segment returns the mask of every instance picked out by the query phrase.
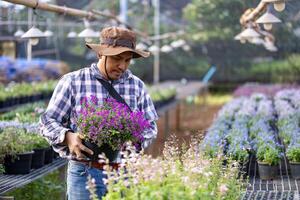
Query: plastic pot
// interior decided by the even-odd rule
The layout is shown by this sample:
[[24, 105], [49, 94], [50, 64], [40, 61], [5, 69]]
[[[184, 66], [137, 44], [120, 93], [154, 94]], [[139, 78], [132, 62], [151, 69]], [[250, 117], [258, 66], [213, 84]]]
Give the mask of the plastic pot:
[[277, 178], [277, 176], [279, 169], [279, 165], [269, 165], [268, 163], [260, 162], [258, 160], [258, 168], [260, 179], [265, 180], [272, 180]]
[[99, 154], [100, 156], [103, 152], [107, 158], [108, 158], [110, 163], [111, 163], [115, 162], [117, 157], [118, 157], [119, 150], [114, 150], [107, 144], [102, 144], [100, 148], [97, 144], [90, 141], [85, 141], [87, 140], [83, 141], [82, 140], [83, 144], [84, 145], [93, 151], [94, 153], [95, 154], [91, 155], [85, 152], [82, 153], [93, 161], [98, 161], [99, 159]]

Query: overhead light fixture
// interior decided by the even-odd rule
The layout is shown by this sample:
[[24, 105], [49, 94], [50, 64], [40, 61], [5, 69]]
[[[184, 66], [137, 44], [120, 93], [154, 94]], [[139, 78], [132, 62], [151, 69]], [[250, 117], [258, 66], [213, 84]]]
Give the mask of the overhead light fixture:
[[256, 45], [260, 45], [264, 44], [264, 40], [262, 38], [258, 37], [255, 37], [251, 39], [250, 38], [249, 42]]
[[100, 36], [100, 32], [97, 32], [93, 30], [90, 26], [90, 22], [89, 24], [88, 20], [84, 19], [84, 21], [85, 29], [78, 34], [77, 37], [80, 37], [85, 38], [86, 43], [87, 42], [91, 42], [92, 40], [92, 38], [99, 38]]
[[188, 45], [186, 44], [182, 47], [184, 51], [190, 51], [191, 49], [192, 48]]
[[240, 38], [246, 40], [248, 40], [254, 38], [260, 37], [260, 34], [256, 31], [250, 26], [248, 26], [245, 30], [240, 33]]
[[300, 27], [297, 28], [293, 30], [293, 31], [295, 35], [295, 36], [300, 38]]
[[46, 30], [44, 33], [44, 34], [46, 37], [50, 37], [53, 36], [53, 32], [49, 30]]
[[37, 45], [39, 41], [39, 38], [44, 37], [45, 37], [45, 34], [39, 29], [34, 26], [31, 28], [25, 33], [21, 36], [21, 38], [25, 38], [29, 39], [29, 43], [34, 46], [35, 45]]
[[168, 53], [172, 51], [174, 49], [172, 47], [168, 45], [165, 45], [161, 47], [161, 52]]
[[67, 35], [68, 38], [76, 38], [77, 37], [77, 33], [74, 31], [70, 31]]
[[271, 24], [275, 23], [279, 23], [282, 21], [279, 19], [271, 13], [270, 8], [271, 7], [268, 7], [267, 12], [255, 21], [257, 22], [255, 23], [263, 24], [264, 28], [265, 29], [267, 30], [271, 30], [273, 25]]
[[171, 47], [176, 48], [178, 48], [186, 44], [186, 43], [183, 39], [178, 39], [180, 40], [173, 41], [171, 44], [170, 43]]
[[150, 46], [148, 50], [152, 53], [159, 52], [159, 48], [155, 45], [151, 45], [153, 46]]
[[285, 8], [285, 0], [262, 0], [262, 2], [267, 3], [273, 3], [274, 7], [275, 10], [279, 12], [282, 12]]
[[14, 34], [15, 37], [21, 37], [24, 33], [24, 31], [19, 27], [15, 33]]
[[147, 48], [147, 46], [143, 43], [139, 43], [136, 45], [136, 49], [146, 50]]
[[267, 38], [266, 38], [263, 44], [266, 49], [272, 52], [274, 52], [278, 51], [278, 48], [273, 44], [275, 43], [271, 41]]
[[239, 40], [242, 44], [246, 43], [246, 39], [245, 39], [241, 37], [241, 33], [240, 33], [234, 37], [234, 40]]

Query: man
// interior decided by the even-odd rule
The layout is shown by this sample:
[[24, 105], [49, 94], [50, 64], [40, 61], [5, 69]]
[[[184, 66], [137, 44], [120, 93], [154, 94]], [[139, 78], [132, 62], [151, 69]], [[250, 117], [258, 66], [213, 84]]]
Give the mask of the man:
[[145, 89], [145, 83], [131, 73], [128, 67], [132, 58], [149, 57], [150, 53], [135, 49], [136, 41], [136, 36], [134, 32], [124, 28], [114, 27], [103, 28], [100, 37], [101, 44], [87, 44], [88, 47], [96, 52], [99, 58], [98, 63], [94, 63], [89, 67], [73, 72], [67, 74], [62, 77], [56, 87], [47, 109], [40, 119], [41, 130], [41, 134], [46, 137], [55, 150], [62, 157], [69, 159], [67, 181], [67, 194], [69, 200], [85, 200], [89, 199], [89, 193], [86, 187], [87, 178], [89, 174], [95, 179], [98, 198], [101, 198], [107, 191], [102, 179], [105, 175], [103, 173], [103, 168], [95, 163], [86, 161], [83, 152], [93, 155], [92, 151], [83, 145], [80, 138], [76, 132], [75, 118], [81, 107], [80, 101], [84, 98], [94, 94], [101, 102], [106, 98], [110, 97], [108, 92], [98, 79], [101, 79], [109, 82], [126, 102], [132, 110], [139, 110], [144, 112], [144, 117], [150, 122], [151, 127], [143, 133], [145, 140], [142, 145], [143, 148], [147, 147], [157, 135], [157, 127], [155, 122], [158, 118], [153, 103]]

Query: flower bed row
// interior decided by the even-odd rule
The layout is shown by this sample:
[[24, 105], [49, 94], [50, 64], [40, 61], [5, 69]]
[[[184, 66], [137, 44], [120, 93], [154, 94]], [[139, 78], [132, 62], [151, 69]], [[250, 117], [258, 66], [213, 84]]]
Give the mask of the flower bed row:
[[240, 86], [234, 91], [233, 96], [236, 97], [246, 96], [250, 96], [255, 93], [261, 93], [267, 95], [268, 97], [272, 97], [278, 92], [285, 89], [294, 88], [299, 88], [299, 86], [291, 84], [267, 84], [251, 83], [247, 83], [245, 84]]
[[[262, 94], [255, 94], [248, 98], [238, 98], [228, 104], [220, 111], [217, 119], [209, 130], [203, 143], [204, 149], [209, 155], [214, 155], [217, 150], [222, 149], [228, 155], [242, 163], [246, 163], [250, 153], [253, 153], [256, 157], [259, 164], [260, 171], [262, 171], [265, 166], [272, 166], [275, 172], [283, 154], [282, 146], [279, 142], [275, 125], [276, 118], [276, 114], [273, 107], [273, 102], [264, 95]], [[268, 179], [275, 178], [276, 174], [270, 174], [266, 176], [261, 173], [261, 179]], [[231, 112], [229, 116], [225, 111], [227, 107], [238, 108], [234, 110], [235, 113]], [[227, 115], [228, 120], [226, 126], [220, 125], [220, 121], [224, 121]], [[294, 152], [299, 150], [298, 142], [293, 148]], [[299, 102], [296, 100], [291, 98], [290, 102]], [[220, 141], [224, 142], [225, 137], [225, 144], [219, 145]], [[293, 133], [300, 133], [294, 130], [292, 130]], [[297, 118], [297, 123], [299, 123], [299, 118]], [[298, 90], [295, 94], [299, 94]]]

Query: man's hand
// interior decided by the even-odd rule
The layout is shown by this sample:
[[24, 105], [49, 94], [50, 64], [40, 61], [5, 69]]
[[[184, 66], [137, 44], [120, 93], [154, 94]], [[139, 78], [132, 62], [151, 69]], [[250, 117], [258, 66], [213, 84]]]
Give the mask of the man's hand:
[[82, 140], [80, 138], [78, 133], [68, 132], [70, 131], [66, 132], [65, 138], [64, 142], [65, 142], [69, 149], [71, 154], [75, 156], [77, 160], [85, 160], [86, 158], [86, 156], [81, 152], [83, 151], [91, 155], [93, 155], [93, 151], [88, 148], [82, 144]]

